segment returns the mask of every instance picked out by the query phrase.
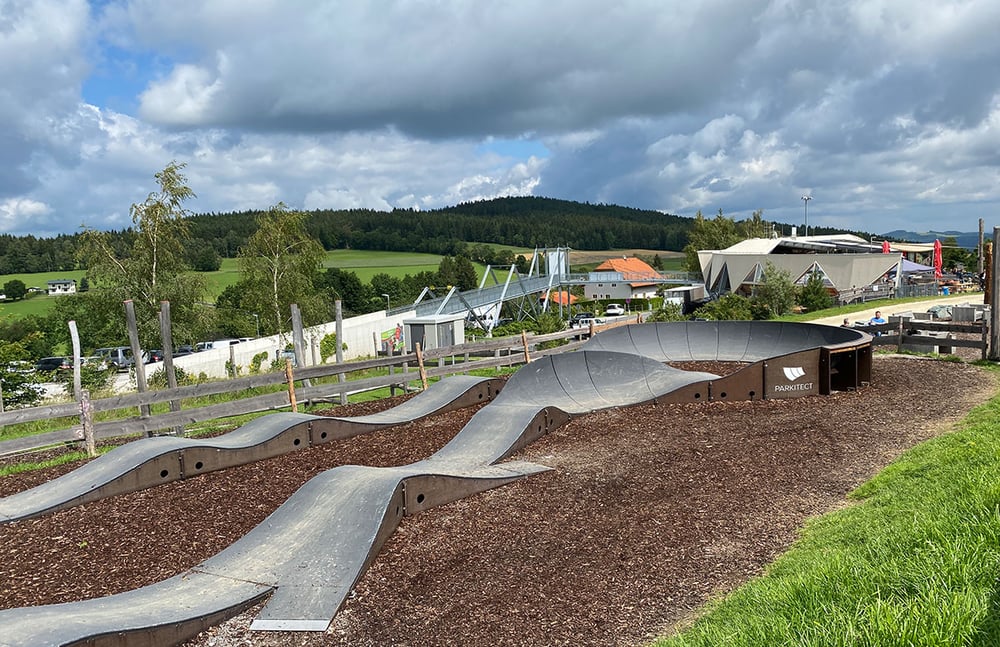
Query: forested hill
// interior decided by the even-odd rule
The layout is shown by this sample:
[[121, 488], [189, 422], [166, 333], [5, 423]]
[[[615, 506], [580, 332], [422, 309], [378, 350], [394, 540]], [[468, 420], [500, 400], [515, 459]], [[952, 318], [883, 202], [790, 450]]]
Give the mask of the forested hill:
[[[461, 204], [453, 207], [424, 211], [397, 209], [388, 212], [369, 210], [319, 210], [310, 212], [307, 227], [326, 249], [345, 248], [400, 251], [416, 251], [449, 254], [456, 253], [456, 242], [479, 242], [527, 247], [564, 245], [579, 250], [626, 248], [641, 248], [680, 251], [686, 243], [693, 219], [611, 205], [596, 205], [536, 197], [516, 197]], [[195, 238], [211, 242], [220, 256], [231, 257], [255, 229], [255, 211], [194, 216], [190, 220]]]
[[[598, 205], [535, 197], [514, 197], [475, 202], [429, 211], [398, 209], [389, 212], [369, 210], [319, 210], [308, 213], [307, 228], [327, 250], [342, 248], [400, 251], [418, 251], [452, 255], [462, 252], [466, 243], [490, 243], [522, 247], [565, 246], [581, 250], [640, 248], [679, 251], [686, 245], [693, 219], [613, 205]], [[233, 258], [255, 230], [258, 210], [210, 214], [195, 214], [188, 218], [193, 240], [186, 246], [188, 260], [195, 269], [212, 269], [220, 257]], [[80, 233], [47, 238], [0, 234], [0, 275], [77, 269], [76, 253], [80, 240]], [[124, 250], [131, 245], [131, 231], [110, 232], [114, 247]]]

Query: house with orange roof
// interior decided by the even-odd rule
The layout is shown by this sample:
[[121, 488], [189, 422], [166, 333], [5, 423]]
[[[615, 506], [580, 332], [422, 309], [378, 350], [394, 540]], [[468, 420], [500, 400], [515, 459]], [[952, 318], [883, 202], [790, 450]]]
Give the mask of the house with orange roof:
[[573, 304], [578, 300], [576, 296], [572, 294], [567, 290], [559, 290], [557, 291], [551, 291], [547, 293], [544, 292], [539, 295], [539, 301], [545, 301], [548, 295], [551, 306], [557, 306], [561, 305], [565, 306]]
[[590, 282], [584, 286], [586, 299], [612, 299], [623, 300], [635, 298], [650, 298], [655, 296], [659, 284], [650, 280], [660, 276], [657, 271], [639, 258], [633, 257], [611, 258], [597, 266], [590, 274]]

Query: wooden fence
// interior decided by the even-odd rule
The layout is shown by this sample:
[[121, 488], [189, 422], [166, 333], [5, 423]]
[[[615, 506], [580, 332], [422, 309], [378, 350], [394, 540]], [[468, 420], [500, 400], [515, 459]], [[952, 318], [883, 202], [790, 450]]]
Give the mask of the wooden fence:
[[[84, 422], [95, 412], [136, 409], [138, 415], [92, 424], [93, 438], [103, 438], [141, 434], [149, 435], [204, 421], [292, 407], [295, 402], [331, 401], [343, 395], [388, 387], [406, 389], [414, 382], [473, 370], [522, 364], [534, 357], [576, 349], [597, 330], [634, 322], [631, 317], [627, 320], [588, 329], [575, 329], [542, 335], [526, 335], [485, 340], [414, 353], [340, 364], [319, 365], [286, 372], [273, 372], [196, 385], [126, 394], [89, 401], [89, 411], [79, 401], [0, 412], [0, 427], [53, 418], [66, 418], [67, 428], [0, 442], [0, 456], [29, 451], [63, 443], [75, 443], [84, 441]], [[285, 390], [242, 398], [233, 398], [221, 403], [185, 409], [178, 405], [189, 399], [221, 394], [233, 394], [260, 387], [272, 387], [281, 384], [288, 386]], [[347, 375], [388, 368], [389, 375], [346, 380]], [[143, 415], [152, 404], [174, 403], [170, 412]], [[338, 382], [312, 385], [312, 380], [338, 375]], [[565, 344], [538, 351], [539, 344], [563, 340]]]
[[[981, 349], [981, 359], [987, 359], [989, 344], [989, 323], [987, 319], [975, 322], [957, 322], [914, 320], [901, 320], [897, 322], [882, 324], [872, 324], [854, 327], [874, 335], [873, 346], [896, 346], [899, 352], [908, 348], [927, 349], [922, 352], [931, 352], [935, 346], [941, 349], [941, 354], [951, 354], [950, 349], [960, 347]], [[965, 338], [959, 338], [958, 334], [964, 334]]]

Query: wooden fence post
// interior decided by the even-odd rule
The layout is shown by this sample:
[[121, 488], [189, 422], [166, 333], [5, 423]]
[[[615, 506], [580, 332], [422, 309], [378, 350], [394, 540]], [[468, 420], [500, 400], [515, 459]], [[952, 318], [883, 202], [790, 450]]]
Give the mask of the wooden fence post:
[[[124, 302], [129, 341], [133, 359], [132, 367], [135, 371], [137, 387], [137, 391], [142, 393], [147, 391], [147, 386], [143, 361], [142, 353], [139, 342], [134, 304], [134, 302], [130, 299]], [[140, 412], [140, 416], [148, 418], [151, 412], [150, 406], [147, 404], [139, 406]], [[146, 434], [151, 437], [156, 434], [151, 431]]]
[[423, 389], [426, 390], [428, 386], [427, 376], [426, 372], [420, 343], [419, 342], [415, 344], [415, 352], [418, 362], [418, 370]]
[[[300, 309], [297, 304], [290, 304], [292, 327], [292, 333], [294, 354], [296, 361], [296, 365], [305, 368], [307, 365], [305, 351], [304, 334], [301, 313]], [[303, 380], [303, 384], [306, 388], [312, 386], [311, 380]]]
[[293, 413], [297, 411], [297, 405], [294, 382], [292, 363], [291, 359], [286, 357], [285, 369], [285, 373], [290, 406]]
[[[344, 362], [343, 351], [344, 340], [343, 321], [342, 300], [336, 298], [335, 303], [335, 315], [336, 357], [336, 363], [340, 365]], [[347, 391], [345, 390], [340, 393], [340, 404], [344, 405], [348, 404], [348, 398]], [[338, 383], [345, 383], [346, 377], [342, 372], [338, 376]]]
[[[177, 389], [177, 378], [173, 362], [173, 351], [172, 328], [169, 301], [162, 301], [159, 315], [159, 319], [163, 356], [162, 364], [169, 389]], [[178, 413], [181, 409], [180, 400], [172, 399], [169, 403], [169, 411]], [[178, 426], [171, 429], [171, 433], [176, 436], [183, 436], [183, 427]]]
[[988, 359], [989, 351], [988, 353], [991, 336], [991, 317], [984, 317], [981, 322], [982, 328], [982, 340], [981, 338], [982, 346], [982, 353], [981, 358], [984, 362]]
[[80, 412], [80, 418], [83, 430], [86, 452], [89, 458], [93, 458], [97, 456], [93, 424], [92, 408], [88, 389], [81, 389], [78, 393]]
[[70, 320], [68, 324], [71, 337], [71, 343], [73, 355], [73, 369], [74, 389], [75, 399], [79, 402], [82, 388], [81, 363], [81, 352], [79, 335], [75, 320]]

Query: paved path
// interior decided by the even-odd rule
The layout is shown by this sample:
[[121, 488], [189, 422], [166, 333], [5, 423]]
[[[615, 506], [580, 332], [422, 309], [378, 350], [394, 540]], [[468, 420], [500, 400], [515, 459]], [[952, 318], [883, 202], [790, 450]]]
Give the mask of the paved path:
[[[884, 317], [900, 313], [913, 311], [922, 312], [933, 306], [944, 305], [978, 304], [983, 303], [983, 292], [973, 292], [946, 297], [939, 297], [917, 302], [904, 302], [896, 304], [880, 304], [878, 308]], [[845, 316], [853, 323], [859, 321], [865, 322], [873, 316], [876, 308], [872, 308], [855, 312]], [[840, 326], [845, 315], [839, 315], [815, 319], [810, 322], [814, 323]]]

